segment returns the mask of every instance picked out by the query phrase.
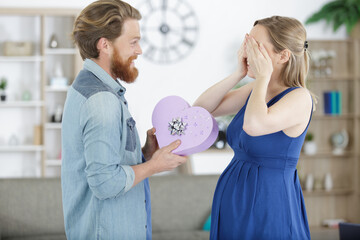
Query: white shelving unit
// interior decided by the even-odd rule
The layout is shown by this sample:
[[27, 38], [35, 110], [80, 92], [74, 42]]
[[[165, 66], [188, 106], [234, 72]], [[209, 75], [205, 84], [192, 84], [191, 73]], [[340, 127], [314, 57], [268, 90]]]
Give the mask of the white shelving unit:
[[9, 56], [3, 57], [5, 56], [0, 56], [0, 62], [43, 62], [44, 60], [45, 59], [41, 56]]
[[34, 107], [34, 108], [38, 107], [42, 107], [44, 106], [44, 102], [42, 101], [3, 101], [5, 102], [0, 102], [0, 108], [25, 108]]
[[48, 130], [53, 129], [61, 130], [61, 123], [46, 123], [44, 127], [46, 129], [50, 129]]
[[[319, 227], [324, 219], [346, 219], [347, 221], [358, 222], [360, 218], [359, 205], [359, 158], [360, 160], [359, 147], [360, 137], [359, 130], [360, 126], [359, 115], [360, 104], [359, 99], [360, 92], [359, 55], [360, 40], [352, 39], [346, 40], [315, 40], [309, 41], [309, 50], [311, 54], [317, 51], [331, 50], [336, 53], [333, 61], [331, 74], [316, 74], [317, 69], [315, 63], [312, 67], [309, 77], [309, 87], [319, 98], [317, 109], [314, 113], [308, 132], [313, 133], [318, 150], [314, 155], [310, 155], [301, 154], [298, 166], [298, 173], [302, 180], [304, 186], [306, 181], [306, 177], [310, 174], [314, 177], [314, 186], [312, 191], [304, 191], [304, 196], [308, 217], [309, 225]], [[341, 105], [342, 111], [342, 115], [325, 115], [324, 102], [323, 94], [327, 91], [339, 91], [342, 95]], [[342, 154], [338, 155], [334, 154], [330, 139], [333, 133], [341, 131], [339, 130], [346, 130], [350, 136], [349, 144]], [[331, 174], [333, 182], [333, 188], [327, 192], [324, 188], [324, 178], [325, 174]]]
[[61, 159], [47, 159], [45, 163], [46, 165], [47, 166], [60, 167], [62, 162], [61, 163]]
[[0, 152], [40, 152], [44, 150], [44, 148], [43, 146], [31, 145], [19, 145], [15, 146], [0, 146]]
[[73, 55], [77, 54], [77, 49], [73, 48], [55, 48], [57, 49], [52, 48], [48, 48], [45, 50], [45, 54], [48, 55]]
[[[60, 157], [61, 145], [61, 123], [54, 123], [52, 116], [57, 108], [63, 107], [68, 87], [82, 67], [82, 61], [70, 38], [74, 20], [81, 10], [75, 9], [57, 9], [35, 8], [30, 9], [14, 8], [1, 8], [0, 13], [0, 77], [6, 77], [8, 81], [7, 100], [0, 103], [0, 177], [22, 177], [59, 176], [61, 163]], [[33, 50], [31, 55], [21, 56], [5, 56], [3, 49], [4, 42], [31, 42]], [[61, 72], [68, 81], [67, 86], [53, 86], [51, 80], [55, 75], [55, 68], [60, 65]], [[41, 141], [40, 145], [34, 145], [35, 128], [39, 131], [39, 125]], [[50, 49], [50, 40], [54, 34], [58, 42], [58, 46]], [[24, 92], [31, 95], [30, 99], [23, 97]]]

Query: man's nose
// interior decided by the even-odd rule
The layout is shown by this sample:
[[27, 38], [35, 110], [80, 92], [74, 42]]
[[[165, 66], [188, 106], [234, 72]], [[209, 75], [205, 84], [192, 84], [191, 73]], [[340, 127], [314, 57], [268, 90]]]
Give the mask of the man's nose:
[[142, 50], [140, 44], [138, 44], [135, 50], [135, 52], [137, 55], [141, 55], [142, 54]]

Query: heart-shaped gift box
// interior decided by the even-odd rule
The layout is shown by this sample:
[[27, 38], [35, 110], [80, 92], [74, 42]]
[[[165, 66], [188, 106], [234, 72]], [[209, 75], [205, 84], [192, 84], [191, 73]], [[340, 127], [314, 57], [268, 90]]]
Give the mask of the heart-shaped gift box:
[[216, 121], [208, 111], [201, 107], [191, 107], [183, 98], [176, 96], [169, 96], [160, 100], [154, 108], [152, 116], [152, 123], [156, 130], [156, 137], [160, 148], [165, 146], [178, 139], [180, 139], [181, 143], [179, 147], [172, 152], [178, 155], [188, 155], [208, 149], [216, 140], [218, 133], [218, 126]]

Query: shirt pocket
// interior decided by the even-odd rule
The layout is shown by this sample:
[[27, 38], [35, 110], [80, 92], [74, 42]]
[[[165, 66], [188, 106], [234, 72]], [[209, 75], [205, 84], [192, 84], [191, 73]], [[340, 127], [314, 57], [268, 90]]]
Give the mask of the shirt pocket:
[[135, 121], [132, 117], [131, 117], [126, 120], [127, 130], [126, 146], [125, 147], [126, 150], [129, 151], [133, 152], [136, 148], [136, 140]]

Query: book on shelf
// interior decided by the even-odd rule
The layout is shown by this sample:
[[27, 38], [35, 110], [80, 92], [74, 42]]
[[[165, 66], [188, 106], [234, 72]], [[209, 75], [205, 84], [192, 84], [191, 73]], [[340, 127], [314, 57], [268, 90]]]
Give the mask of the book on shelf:
[[323, 93], [324, 97], [324, 113], [327, 115], [341, 115], [342, 113], [342, 95], [340, 91], [327, 91]]

